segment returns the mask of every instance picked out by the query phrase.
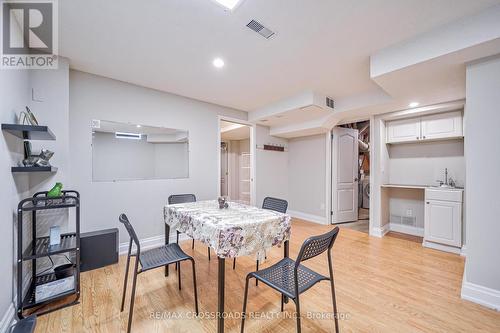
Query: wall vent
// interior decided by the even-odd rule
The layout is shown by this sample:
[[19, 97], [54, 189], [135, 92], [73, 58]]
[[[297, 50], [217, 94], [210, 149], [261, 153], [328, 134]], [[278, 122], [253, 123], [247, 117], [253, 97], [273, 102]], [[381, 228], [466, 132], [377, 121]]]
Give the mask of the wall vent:
[[134, 133], [116, 132], [115, 135], [116, 138], [123, 139], [130, 139], [141, 140], [142, 135], [140, 134]]
[[332, 98], [326, 97], [326, 106], [332, 108], [333, 110], [334, 106], [334, 100]]
[[267, 39], [271, 38], [275, 33], [257, 21], [255, 20], [251, 20], [247, 25], [247, 27], [256, 32]]

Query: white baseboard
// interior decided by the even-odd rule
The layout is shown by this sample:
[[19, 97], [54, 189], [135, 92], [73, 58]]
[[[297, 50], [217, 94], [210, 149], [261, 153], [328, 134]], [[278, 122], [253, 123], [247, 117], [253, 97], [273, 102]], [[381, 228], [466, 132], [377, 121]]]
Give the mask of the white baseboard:
[[424, 247], [452, 253], [459, 254], [461, 253], [461, 249], [456, 247], [446, 245], [437, 243], [431, 242], [425, 240], [422, 242], [422, 246]]
[[0, 332], [2, 333], [7, 332], [10, 327], [14, 322], [15, 311], [15, 307], [13, 303], [10, 303], [10, 304], [6, 311], [3, 315], [0, 321]]
[[416, 236], [423, 237], [424, 235], [424, 230], [425, 229], [416, 227], [403, 225], [400, 224], [390, 223], [389, 226], [390, 231], [398, 232]]
[[461, 294], [461, 298], [484, 306], [495, 310], [500, 311], [500, 291], [479, 285], [468, 282], [464, 278], [462, 286]]
[[374, 227], [370, 229], [370, 236], [378, 237], [380, 238], [382, 237], [389, 232], [390, 228], [389, 227], [389, 222], [381, 227]]
[[466, 245], [464, 245], [461, 247], [460, 254], [460, 255], [466, 257], [467, 249]]
[[327, 224], [327, 220], [325, 217], [306, 213], [300, 212], [298, 211], [288, 210], [288, 214], [293, 217], [296, 218], [316, 223], [320, 224], [325, 225]]
[[[141, 251], [161, 246], [165, 244], [165, 240], [164, 234], [160, 235], [142, 239], [139, 240], [141, 247]], [[129, 242], [120, 243], [119, 248], [119, 255], [127, 254], [128, 250]], [[176, 242], [176, 234], [174, 233], [170, 235], [169, 243], [173, 243]], [[179, 241], [181, 241], [189, 239], [187, 235], [183, 234], [179, 234]], [[135, 251], [135, 246], [133, 246], [133, 251]]]

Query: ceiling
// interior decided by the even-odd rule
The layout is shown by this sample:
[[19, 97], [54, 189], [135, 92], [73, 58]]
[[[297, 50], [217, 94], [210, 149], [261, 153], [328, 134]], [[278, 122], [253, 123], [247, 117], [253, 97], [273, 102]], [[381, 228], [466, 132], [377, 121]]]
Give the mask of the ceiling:
[[[467, 15], [471, 15], [500, 2], [499, 0], [335, 0], [317, 0], [313, 1], [295, 0], [246, 0], [232, 13], [225, 11], [211, 0], [123, 0], [119, 2], [107, 0], [59, 1], [59, 49], [61, 55], [69, 58], [71, 68], [242, 110], [251, 111], [306, 90], [318, 91], [337, 100], [383, 93], [382, 89], [370, 78], [370, 56], [379, 50]], [[254, 18], [277, 33], [274, 37], [267, 40], [245, 26]], [[222, 69], [216, 69], [210, 64], [215, 57], [222, 57], [227, 65]]]
[[226, 141], [237, 140], [244, 140], [250, 138], [250, 127], [245, 125], [224, 121], [220, 121], [221, 135], [221, 139]]

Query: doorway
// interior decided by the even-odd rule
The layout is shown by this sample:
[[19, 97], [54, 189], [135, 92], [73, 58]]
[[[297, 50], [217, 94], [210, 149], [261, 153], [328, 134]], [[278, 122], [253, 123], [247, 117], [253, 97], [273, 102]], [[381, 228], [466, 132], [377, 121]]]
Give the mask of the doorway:
[[336, 127], [332, 130], [331, 157], [332, 160], [331, 191], [332, 224], [337, 224], [367, 233], [369, 232], [370, 173], [370, 120], [341, 125]]
[[250, 205], [253, 201], [252, 194], [253, 180], [252, 145], [251, 143], [253, 139], [251, 133], [252, 127], [248, 125], [221, 119], [220, 122], [220, 195], [230, 198], [228, 200], [239, 202]]

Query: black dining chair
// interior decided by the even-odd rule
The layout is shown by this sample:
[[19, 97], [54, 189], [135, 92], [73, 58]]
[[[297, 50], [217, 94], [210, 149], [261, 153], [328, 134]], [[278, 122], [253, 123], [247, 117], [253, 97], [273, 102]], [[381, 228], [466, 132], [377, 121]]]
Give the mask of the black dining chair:
[[[121, 307], [121, 312], [123, 312], [125, 300], [129, 270], [130, 260], [132, 256], [136, 257], [134, 268], [131, 299], [128, 322], [127, 332], [130, 333], [133, 315], [137, 276], [139, 274], [149, 270], [165, 266], [169, 264], [175, 263], [180, 265], [180, 262], [188, 260], [192, 263], [195, 310], [195, 314], [198, 315], [198, 309], [197, 288], [195, 266], [195, 262], [193, 258], [182, 251], [179, 245], [176, 243], [167, 244], [157, 248], [150, 249], [145, 251], [141, 251], [139, 240], [130, 222], [125, 214], [121, 214], [118, 219], [125, 227], [130, 237], [128, 252]], [[180, 291], [181, 289], [181, 276], [179, 268], [178, 273], [178, 285]], [[132, 246], [134, 242], [136, 249], [135, 254], [132, 254]], [[139, 263], [141, 267], [139, 268]]]
[[[265, 197], [263, 201], [262, 209], [272, 210], [281, 213], [285, 214], [287, 211], [288, 203], [286, 200], [272, 197]], [[259, 268], [259, 260], [256, 260], [256, 269], [258, 272]], [[236, 258], [234, 258], [233, 261], [233, 269], [235, 269], [236, 262]], [[258, 285], [258, 280], [256, 280], [256, 285]]]
[[[253, 277], [281, 293], [281, 311], [284, 311], [284, 298], [287, 297], [293, 300], [296, 306], [296, 322], [297, 332], [301, 333], [300, 308], [299, 295], [306, 291], [319, 282], [325, 280], [329, 280], [331, 288], [335, 326], [335, 332], [339, 333], [333, 271], [331, 252], [332, 247], [338, 235], [339, 229], [340, 228], [336, 227], [328, 233], [308, 238], [303, 244], [295, 261], [289, 258], [285, 258], [273, 265], [269, 267], [259, 271], [249, 273], [246, 278], [245, 292], [244, 296], [242, 316], [241, 333], [244, 332], [249, 281]], [[329, 277], [324, 276], [300, 264], [327, 251], [329, 273]]]

